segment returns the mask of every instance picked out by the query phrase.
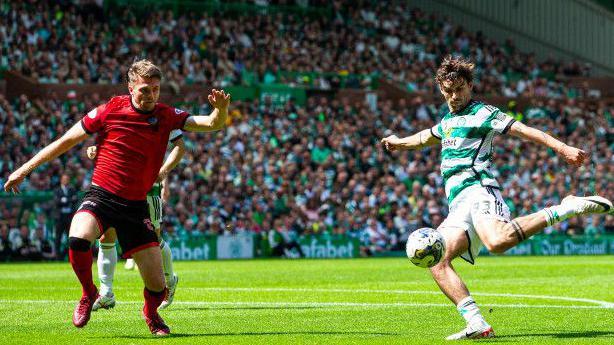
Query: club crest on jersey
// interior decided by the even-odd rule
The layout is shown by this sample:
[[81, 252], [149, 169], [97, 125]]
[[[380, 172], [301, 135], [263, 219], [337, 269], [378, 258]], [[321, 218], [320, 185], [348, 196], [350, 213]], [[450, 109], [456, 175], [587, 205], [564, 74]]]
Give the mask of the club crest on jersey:
[[158, 118], [154, 116], [150, 116], [152, 117], [147, 118], [147, 122], [151, 125], [153, 126], [157, 124], [158, 122]]
[[174, 110], [177, 115], [178, 115], [184, 112], [183, 110], [176, 108]]

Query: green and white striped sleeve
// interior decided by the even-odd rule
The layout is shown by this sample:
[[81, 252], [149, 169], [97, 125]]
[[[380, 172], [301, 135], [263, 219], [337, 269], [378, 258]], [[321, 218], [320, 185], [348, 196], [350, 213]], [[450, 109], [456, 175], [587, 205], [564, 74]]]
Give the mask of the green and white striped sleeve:
[[432, 127], [431, 128], [430, 130], [432, 135], [438, 139], [441, 140], [443, 135], [443, 131], [441, 125], [441, 123], [438, 123]]
[[494, 108], [492, 112], [488, 118], [485, 122], [485, 125], [489, 127], [492, 130], [500, 134], [504, 134], [508, 132], [510, 127], [516, 120], [513, 118], [502, 112], [498, 109], [494, 107], [488, 106]]

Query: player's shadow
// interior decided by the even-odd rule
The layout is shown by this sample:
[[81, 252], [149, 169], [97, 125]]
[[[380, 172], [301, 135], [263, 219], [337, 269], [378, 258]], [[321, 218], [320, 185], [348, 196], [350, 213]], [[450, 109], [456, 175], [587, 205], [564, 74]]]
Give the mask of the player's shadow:
[[586, 332], [579, 332], [543, 333], [538, 333], [501, 335], [497, 335], [493, 340], [504, 338], [510, 338], [533, 337], [547, 337], [561, 339], [586, 338], [614, 338], [614, 331], [588, 331]]
[[[400, 335], [400, 333], [386, 332], [357, 332], [349, 331], [345, 332], [341, 331], [336, 332], [334, 331], [329, 332], [323, 331], [288, 331], [286, 332], [231, 332], [209, 333], [174, 333], [167, 337], [170, 338], [180, 338], [203, 337], [215, 337], [222, 336], [226, 337], [231, 336], [252, 336], [285, 335], [364, 335], [387, 336], [395, 336]], [[107, 335], [102, 338], [133, 339], [149, 339], [156, 340], [160, 338], [149, 335]]]

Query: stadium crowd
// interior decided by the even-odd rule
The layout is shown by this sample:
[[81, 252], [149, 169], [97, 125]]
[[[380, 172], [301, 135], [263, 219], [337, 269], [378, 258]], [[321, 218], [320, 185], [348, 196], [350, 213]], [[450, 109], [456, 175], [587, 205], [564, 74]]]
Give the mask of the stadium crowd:
[[[590, 152], [590, 164], [578, 170], [566, 166], [553, 152], [506, 136], [495, 142], [495, 160], [506, 201], [514, 215], [523, 215], [558, 202], [567, 194], [597, 193], [614, 200], [613, 136], [614, 106], [592, 100], [600, 95], [594, 90], [570, 87], [565, 77], [590, 74], [590, 66], [576, 62], [538, 61], [534, 55], [520, 52], [510, 40], [499, 44], [480, 33], [471, 33], [443, 18], [427, 14], [405, 2], [394, 2], [392, 6], [366, 1], [357, 6], [348, 1], [318, 2], [331, 6], [331, 18], [257, 12], [227, 17], [205, 12], [177, 15], [170, 11], [153, 10], [143, 17], [126, 8], [110, 17], [97, 5], [77, 6], [67, 2], [30, 1], [0, 3], [0, 70], [13, 69], [42, 83], [122, 83], [128, 66], [135, 57], [155, 57], [165, 74], [165, 82], [174, 87], [195, 84], [217, 87], [278, 83], [304, 85], [318, 89], [369, 88], [382, 76], [411, 92], [438, 94], [433, 75], [438, 61], [446, 54], [462, 54], [476, 62], [476, 94], [535, 98], [528, 109], [517, 109], [513, 100], [506, 110], [513, 116]], [[279, 108], [270, 101], [233, 102], [228, 129], [217, 134], [185, 134], [188, 153], [170, 177], [171, 201], [164, 207], [166, 235], [178, 238], [228, 232], [255, 232], [277, 243], [281, 237], [290, 244], [299, 234], [347, 234], [360, 238], [365, 253], [400, 248], [409, 232], [421, 226], [438, 226], [446, 215], [447, 203], [439, 170], [439, 147], [422, 151], [389, 154], [379, 144], [379, 139], [392, 132], [407, 135], [435, 124], [444, 105], [424, 102], [421, 96], [411, 102], [367, 104], [313, 97], [300, 107], [291, 100]], [[57, 98], [31, 99], [25, 96], [10, 100], [0, 93], [0, 183], [4, 184], [10, 172], [73, 125], [88, 111], [104, 101], [96, 93], [61, 101]], [[56, 213], [52, 202], [38, 202], [16, 198], [0, 201], [0, 258], [15, 257], [34, 259], [54, 257], [56, 251], [50, 240]], [[95, 143], [92, 138], [77, 149], [33, 172], [23, 185], [24, 192], [44, 192], [57, 188], [63, 172], [70, 174], [73, 186], [82, 191], [89, 187], [93, 164], [86, 156], [84, 147]], [[547, 229], [545, 233], [586, 234], [614, 233], [614, 216], [600, 216], [582, 220], [574, 218]], [[207, 101], [203, 98], [185, 110], [200, 114], [209, 112]]]
[[[164, 227], [169, 237], [182, 238], [212, 234], [254, 232], [265, 238], [273, 231], [289, 241], [303, 234], [348, 234], [359, 238], [365, 252], [399, 249], [409, 232], [423, 226], [437, 227], [446, 216], [447, 202], [439, 170], [439, 146], [421, 151], [388, 154], [379, 143], [379, 139], [391, 132], [408, 135], [435, 124], [443, 105], [423, 103], [419, 98], [410, 104], [381, 102], [372, 110], [367, 103], [352, 104], [348, 101], [310, 97], [305, 106], [297, 106], [291, 101], [278, 108], [267, 101], [233, 102], [228, 129], [216, 134], [185, 133], [187, 155], [170, 176], [171, 200], [164, 208], [165, 220]], [[590, 163], [579, 169], [569, 167], [550, 150], [508, 136], [498, 138], [493, 146], [504, 197], [514, 216], [526, 214], [556, 203], [569, 194], [600, 194], [612, 199], [614, 190], [613, 149], [612, 131], [614, 107], [571, 99], [553, 100], [544, 103], [538, 100], [523, 113], [514, 113], [527, 123], [546, 130], [570, 144], [585, 149], [590, 155]], [[55, 99], [31, 100], [23, 96], [11, 102], [0, 95], [0, 132], [5, 140], [0, 143], [0, 183], [4, 183], [11, 171], [77, 121], [90, 109], [102, 101], [96, 96], [62, 102]], [[15, 252], [25, 245], [38, 248], [41, 255], [51, 233], [50, 226], [55, 211], [51, 202], [35, 203], [28, 208], [20, 199], [0, 203], [0, 249]], [[24, 192], [46, 191], [57, 188], [62, 171], [71, 174], [73, 185], [83, 191], [89, 186], [93, 165], [85, 154], [85, 147], [94, 143], [91, 138], [85, 144], [34, 172], [21, 187]], [[586, 234], [596, 235], [614, 231], [614, 216], [594, 216], [583, 223], [580, 218], [573, 218], [547, 230], [546, 233]], [[208, 113], [208, 104], [198, 104], [185, 109], [195, 113]]]
[[165, 73], [166, 80], [175, 85], [196, 84], [218, 87], [278, 83], [308, 84], [312, 87], [326, 89], [339, 87], [370, 88], [380, 75], [394, 81], [409, 91], [438, 92], [432, 78], [440, 57], [453, 53], [465, 55], [476, 62], [476, 94], [514, 96], [518, 95], [557, 98], [583, 96], [582, 90], [570, 88], [564, 77], [589, 74], [590, 66], [572, 62], [566, 63], [549, 59], [539, 63], [534, 55], [520, 52], [510, 40], [501, 45], [484, 36], [482, 32], [473, 33], [451, 23], [449, 19], [427, 14], [404, 1], [394, 2], [361, 1], [359, 6], [353, 1], [332, 1], [330, 16], [302, 16], [295, 14], [244, 13], [230, 17], [219, 13], [187, 13], [180, 15], [170, 11], [152, 10], [145, 16], [138, 16], [135, 8], [127, 8], [108, 16], [97, 5], [77, 6], [67, 2], [34, 1], [8, 2], [0, 6], [0, 68], [18, 71], [43, 83], [121, 83], [129, 65], [135, 57], [156, 57]]

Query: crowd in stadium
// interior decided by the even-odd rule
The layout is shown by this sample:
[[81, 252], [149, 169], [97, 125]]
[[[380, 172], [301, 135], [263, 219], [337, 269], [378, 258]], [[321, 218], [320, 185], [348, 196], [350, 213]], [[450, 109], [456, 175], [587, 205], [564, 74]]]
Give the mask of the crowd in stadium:
[[[170, 176], [171, 200], [164, 210], [167, 236], [181, 238], [211, 234], [248, 231], [262, 234], [263, 239], [271, 229], [290, 239], [300, 234], [345, 233], [360, 238], [366, 252], [400, 248], [404, 236], [420, 226], [438, 226], [446, 215], [447, 203], [439, 171], [439, 147], [422, 151], [388, 154], [378, 140], [390, 132], [408, 135], [433, 125], [439, 111], [439, 106], [418, 101], [411, 104], [380, 102], [375, 112], [366, 104], [356, 104], [323, 98], [309, 98], [305, 107], [299, 107], [290, 102], [280, 109], [263, 102], [233, 102], [228, 129], [216, 134], [184, 133], [188, 153]], [[495, 140], [495, 163], [498, 169], [505, 199], [514, 215], [528, 214], [548, 205], [556, 204], [567, 194], [600, 194], [612, 199], [614, 187], [611, 136], [614, 106], [593, 107], [590, 103], [570, 99], [563, 101], [538, 102], [521, 114], [524, 122], [545, 129], [570, 144], [588, 150], [591, 163], [579, 169], [566, 166], [564, 161], [544, 148], [507, 136]], [[81, 118], [85, 111], [101, 101], [95, 97], [63, 102], [52, 99], [30, 100], [24, 96], [11, 103], [0, 95], [0, 132], [5, 139], [0, 145], [0, 183], [4, 183], [11, 171]], [[85, 146], [95, 143], [90, 139], [83, 147], [74, 149], [65, 156], [36, 171], [22, 186], [22, 191], [44, 191], [56, 188], [62, 171], [71, 172], [73, 184], [81, 191], [89, 186], [93, 163], [85, 156]], [[0, 217], [6, 221], [0, 229], [0, 238], [11, 233], [15, 240], [26, 224], [32, 231], [32, 237], [49, 232], [48, 225], [54, 214], [52, 203], [35, 204], [36, 211], [21, 212], [19, 205], [2, 202], [0, 206]], [[545, 233], [598, 234], [614, 231], [614, 216], [595, 216], [585, 221], [576, 217], [548, 229]], [[207, 104], [199, 109], [186, 110], [208, 112]]]
[[[391, 8], [375, 2], [359, 10], [343, 1], [334, 1], [332, 19], [256, 14], [227, 18], [192, 13], [175, 17], [172, 12], [156, 11], [139, 18], [127, 10], [112, 18], [106, 18], [96, 6], [81, 7], [53, 5], [44, 1], [6, 3], [0, 7], [0, 65], [47, 83], [121, 83], [134, 56], [156, 57], [170, 85], [198, 84], [221, 87], [259, 83], [309, 83], [313, 88], [339, 88], [340, 76], [361, 75], [346, 82], [344, 87], [367, 88], [381, 75], [411, 91], [438, 93], [432, 75], [441, 56], [455, 52], [469, 57], [477, 63], [476, 94], [537, 97], [528, 109], [517, 109], [509, 103], [512, 115], [590, 153], [590, 164], [580, 169], [570, 168], [553, 152], [511, 137], [500, 137], [494, 145], [502, 192], [514, 216], [526, 214], [559, 202], [566, 194], [599, 194], [613, 200], [614, 182], [612, 131], [614, 106], [585, 100], [588, 91], [570, 88], [561, 76], [587, 75], [589, 68], [576, 62], [541, 61], [516, 49], [511, 41], [500, 45], [480, 34], [468, 32], [442, 18], [434, 17], [400, 3]], [[170, 177], [171, 201], [164, 207], [165, 221], [163, 227], [169, 237], [183, 238], [208, 234], [255, 232], [265, 238], [273, 230], [289, 240], [301, 234], [346, 233], [359, 238], [365, 253], [400, 248], [408, 233], [421, 226], [437, 227], [446, 216], [447, 203], [439, 170], [439, 148], [392, 154], [385, 152], [378, 140], [394, 132], [406, 136], [436, 123], [443, 105], [426, 103], [419, 97], [410, 103], [379, 102], [374, 109], [370, 104], [311, 97], [303, 107], [290, 102], [278, 108], [266, 101], [232, 102], [228, 129], [216, 134], [185, 134], [188, 153]], [[72, 126], [88, 111], [105, 101], [95, 94], [63, 101], [53, 97], [44, 99], [7, 99], [0, 93], [0, 181], [3, 185], [11, 171]], [[0, 202], [0, 257], [49, 258], [56, 253], [49, 239], [55, 211], [52, 202], [28, 204], [18, 198]], [[85, 146], [95, 143], [91, 138], [85, 145], [33, 172], [21, 188], [26, 192], [54, 190], [63, 172], [71, 174], [72, 184], [82, 191], [88, 188], [94, 163], [86, 158]], [[586, 234], [614, 233], [614, 216], [594, 216], [585, 221], [576, 217], [547, 229], [545, 233]], [[291, 80], [283, 71], [322, 72], [313, 81], [294, 74]], [[188, 112], [209, 113], [205, 100]]]
[[[150, 11], [147, 16], [140, 16], [128, 9], [107, 18], [97, 6], [62, 6], [45, 1], [11, 2], [1, 7], [0, 33], [2, 68], [16, 70], [43, 83], [122, 83], [127, 67], [136, 56], [155, 57], [160, 63], [167, 81], [175, 85], [198, 84], [219, 87], [260, 83], [282, 83], [308, 84], [312, 87], [327, 89], [340, 87], [342, 78], [344, 87], [369, 88], [380, 75], [392, 80], [410, 91], [438, 92], [432, 77], [439, 58], [451, 53], [463, 54], [477, 63], [475, 93], [489, 95], [554, 97], [577, 96], [578, 90], [568, 87], [562, 77], [588, 74], [591, 67], [574, 62], [564, 63], [550, 59], [538, 62], [534, 55], [520, 52], [511, 41], [499, 44], [480, 33], [469, 32], [443, 18], [428, 15], [405, 2], [397, 2], [392, 7], [383, 2], [365, 2], [359, 7], [351, 1], [334, 1], [330, 18], [260, 13], [246, 13], [228, 18], [221, 14], [195, 13], [176, 15], [169, 11]], [[317, 72], [321, 74], [288, 74], [283, 72]]]

